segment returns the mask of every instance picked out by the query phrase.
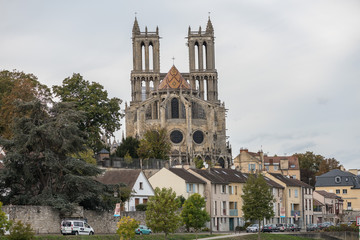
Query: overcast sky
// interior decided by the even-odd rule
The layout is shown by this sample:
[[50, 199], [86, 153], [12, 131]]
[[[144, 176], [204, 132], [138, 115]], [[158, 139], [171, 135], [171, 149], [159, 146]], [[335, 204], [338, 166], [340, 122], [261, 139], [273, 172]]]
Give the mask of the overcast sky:
[[108, 92], [110, 97], [117, 97], [128, 103], [131, 98], [130, 73], [132, 66], [131, 32], [136, 11], [141, 31], [147, 26], [149, 31], [154, 31], [158, 25], [161, 37], [160, 48], [161, 72], [168, 72], [175, 56], [175, 66], [182, 72], [189, 72], [188, 51], [185, 42], [189, 25], [195, 30], [200, 26], [205, 29], [209, 11], [215, 32], [216, 66], [219, 78], [219, 97], [228, 110], [227, 119], [227, 134], [235, 157], [242, 147], [254, 152], [261, 149], [270, 155], [288, 155], [310, 151], [328, 158], [334, 157], [347, 168], [360, 168], [360, 0], [326, 0], [322, 1], [310, 0], [224, 0], [220, 1], [208, 0], [162, 0], [135, 0], [129, 1], [101, 0], [0, 0], [0, 69], [11, 70], [15, 69], [36, 75], [40, 82], [50, 87], [61, 84], [63, 79], [79, 72], [87, 80], [100, 83]]

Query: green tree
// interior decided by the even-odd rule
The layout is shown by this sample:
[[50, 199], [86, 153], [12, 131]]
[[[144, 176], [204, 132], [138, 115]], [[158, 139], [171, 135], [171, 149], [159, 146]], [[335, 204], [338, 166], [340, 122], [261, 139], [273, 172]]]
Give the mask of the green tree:
[[15, 118], [27, 113], [17, 113], [15, 110], [17, 102], [26, 102], [38, 99], [44, 102], [51, 102], [51, 96], [50, 89], [40, 83], [37, 79], [33, 74], [27, 74], [15, 70], [12, 72], [5, 70], [0, 72], [0, 136], [8, 139], [12, 137], [12, 131]]
[[130, 154], [128, 152], [124, 157], [124, 159], [127, 164], [131, 164], [133, 161], [133, 160]]
[[257, 221], [259, 222], [259, 226], [258, 239], [260, 239], [261, 222], [264, 218], [268, 219], [274, 216], [273, 208], [273, 204], [274, 200], [270, 188], [267, 184], [264, 178], [261, 174], [258, 175], [250, 174], [248, 179], [246, 183], [243, 188], [243, 195], [241, 196], [243, 200], [243, 204], [242, 208], [245, 220]]
[[94, 156], [95, 155], [93, 150], [85, 146], [85, 150], [72, 154], [71, 157], [81, 159], [90, 164], [96, 165], [97, 164], [96, 160]]
[[61, 86], [53, 86], [53, 92], [64, 102], [72, 102], [76, 103], [76, 109], [85, 112], [85, 117], [79, 124], [80, 129], [84, 131], [87, 135], [87, 145], [95, 151], [99, 151], [103, 147], [103, 143], [101, 141], [101, 136], [103, 131], [107, 137], [112, 136], [114, 132], [120, 129], [120, 121], [123, 115], [120, 111], [120, 105], [123, 101], [118, 98], [108, 98], [108, 94], [106, 90], [103, 90], [103, 86], [95, 82], [90, 83], [89, 81], [83, 79], [83, 77], [79, 74], [74, 73], [71, 77], [65, 78]]
[[319, 165], [319, 171], [314, 175], [319, 176], [332, 170], [336, 169], [340, 169], [342, 165], [339, 164], [341, 163], [334, 158], [328, 158], [321, 160], [321, 161]]
[[8, 240], [32, 240], [36, 239], [34, 230], [32, 229], [30, 224], [28, 224], [28, 223], [24, 225], [21, 221], [17, 221], [11, 228], [10, 235], [8, 236], [7, 237]]
[[2, 211], [2, 208], [3, 204], [4, 203], [0, 202], [0, 236], [4, 235], [6, 230], [7, 232], [10, 228], [12, 224], [12, 220], [11, 222], [6, 215], [6, 213]]
[[118, 230], [117, 228], [117, 233], [120, 237], [120, 240], [129, 240], [135, 236], [135, 231], [136, 229], [139, 225], [139, 221], [134, 220], [136, 219], [130, 218], [129, 216], [125, 216], [121, 218], [117, 224]]
[[132, 137], [128, 137], [124, 139], [123, 138], [121, 143], [119, 146], [116, 150], [115, 155], [118, 157], [125, 157], [125, 156], [128, 152], [132, 158], [138, 158], [137, 150], [138, 150], [140, 142], [138, 139]]
[[169, 156], [171, 148], [171, 144], [165, 128], [158, 128], [154, 129], [151, 129], [146, 131], [144, 135], [143, 139], [140, 140], [140, 144], [137, 152], [140, 158], [144, 159], [149, 158], [163, 159], [165, 160], [169, 159]]
[[115, 202], [113, 189], [95, 180], [94, 177], [103, 172], [95, 165], [87, 164], [84, 160], [71, 157], [71, 155], [85, 150], [84, 145], [83, 133], [79, 130], [77, 122], [82, 120], [83, 116], [81, 112], [75, 110], [67, 103], [56, 103], [51, 107], [36, 100], [31, 102], [19, 104], [15, 111], [29, 113], [15, 121], [12, 140], [0, 138], [0, 143], [6, 151], [4, 162], [5, 168], [0, 175], [0, 195], [4, 204], [31, 205], [46, 205], [55, 207], [62, 213], [71, 212], [75, 206], [80, 205], [87, 209], [112, 209]]
[[205, 200], [200, 194], [196, 193], [190, 196], [185, 202], [181, 214], [182, 219], [187, 229], [192, 228], [195, 230], [196, 236], [196, 240], [197, 238], [197, 234], [200, 229], [204, 226], [206, 222], [210, 221], [210, 217], [208, 213], [206, 212], [205, 207]]
[[176, 194], [170, 187], [169, 189], [165, 188], [161, 189], [157, 187], [154, 192], [154, 196], [150, 197], [150, 198], [147, 204], [146, 217], [146, 222], [147, 226], [151, 228], [155, 232], [164, 232], [166, 240], [169, 233], [174, 233], [179, 227], [181, 222], [181, 218], [178, 209], [178, 203], [176, 200]]
[[198, 169], [202, 169], [204, 167], [204, 163], [202, 159], [197, 157], [194, 158], [195, 167]]

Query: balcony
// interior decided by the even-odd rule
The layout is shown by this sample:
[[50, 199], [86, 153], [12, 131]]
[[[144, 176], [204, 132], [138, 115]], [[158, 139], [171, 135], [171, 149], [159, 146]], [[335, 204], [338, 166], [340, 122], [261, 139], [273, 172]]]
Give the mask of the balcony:
[[300, 211], [296, 210], [292, 210], [291, 212], [291, 216], [294, 217], [296, 214], [296, 217], [300, 217]]
[[236, 209], [230, 209], [229, 211], [229, 215], [232, 216], [238, 216], [238, 210]]

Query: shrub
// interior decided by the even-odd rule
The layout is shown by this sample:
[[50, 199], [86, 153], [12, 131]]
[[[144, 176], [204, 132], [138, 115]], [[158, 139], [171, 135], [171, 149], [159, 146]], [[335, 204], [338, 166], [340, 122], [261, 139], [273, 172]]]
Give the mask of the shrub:
[[136, 205], [135, 209], [136, 207], [136, 211], [146, 211], [147, 207], [147, 204], [139, 204], [137, 205]]
[[12, 226], [9, 237], [8, 235], [7, 238], [7, 239], [12, 240], [31, 240], [35, 239], [35, 233], [31, 227], [31, 225], [29, 224], [24, 225], [21, 221], [18, 221]]
[[118, 230], [117, 228], [117, 233], [120, 237], [120, 240], [127, 240], [133, 238], [135, 235], [135, 229], [139, 226], [139, 222], [134, 219], [128, 216], [126, 217], [122, 217], [117, 224]]

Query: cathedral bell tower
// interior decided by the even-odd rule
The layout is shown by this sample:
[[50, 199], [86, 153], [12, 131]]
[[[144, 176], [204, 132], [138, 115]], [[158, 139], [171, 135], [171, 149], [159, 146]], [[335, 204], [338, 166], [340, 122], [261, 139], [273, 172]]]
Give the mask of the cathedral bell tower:
[[219, 102], [218, 97], [218, 82], [217, 72], [215, 68], [214, 32], [213, 26], [209, 17], [207, 24], [206, 30], [203, 32], [200, 26], [198, 31], [191, 31], [191, 28], [189, 26], [188, 33], [189, 61], [190, 79], [191, 87], [199, 92], [199, 97], [206, 101], [215, 102]]
[[160, 81], [160, 54], [159, 31], [157, 27], [155, 32], [148, 32], [147, 27], [145, 27], [145, 32], [141, 32], [138, 23], [136, 16], [135, 19], [132, 31], [133, 59], [133, 69], [131, 72], [131, 82], [132, 98], [132, 102], [139, 102], [144, 100], [148, 98], [151, 91], [156, 89]]

